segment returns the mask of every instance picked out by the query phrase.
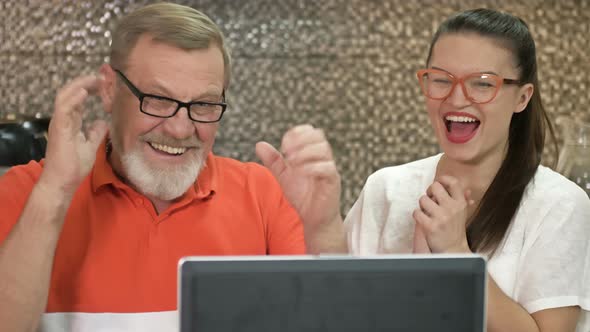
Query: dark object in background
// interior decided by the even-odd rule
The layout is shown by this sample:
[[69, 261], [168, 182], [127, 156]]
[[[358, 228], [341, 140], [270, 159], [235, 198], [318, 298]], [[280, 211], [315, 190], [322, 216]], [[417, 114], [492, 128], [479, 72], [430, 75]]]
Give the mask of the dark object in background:
[[24, 118], [13, 120], [0, 120], [0, 166], [12, 166], [21, 164], [25, 164], [32, 160], [38, 161], [44, 157], [47, 143], [46, 137], [49, 123], [49, 118]]

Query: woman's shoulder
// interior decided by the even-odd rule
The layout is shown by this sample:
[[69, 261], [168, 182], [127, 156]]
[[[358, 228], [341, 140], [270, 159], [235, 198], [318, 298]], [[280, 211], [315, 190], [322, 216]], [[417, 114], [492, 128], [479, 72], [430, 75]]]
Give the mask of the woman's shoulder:
[[526, 229], [533, 231], [537, 229], [551, 229], [551, 232], [562, 232], [565, 228], [568, 233], [583, 233], [587, 232], [588, 226], [587, 220], [590, 219], [590, 199], [583, 189], [565, 177], [549, 168], [540, 165], [533, 179], [526, 188], [517, 217], [517, 224], [527, 225]]
[[590, 206], [590, 199], [584, 190], [579, 186], [559, 173], [547, 167], [541, 165], [538, 168], [533, 180], [527, 188], [526, 197], [537, 201], [542, 201], [551, 205], [558, 204], [562, 204], [562, 202], [569, 202]]
[[370, 197], [377, 199], [394, 200], [398, 202], [403, 199], [415, 200], [417, 195], [423, 194], [427, 187], [433, 180], [440, 155], [437, 155], [400, 165], [387, 167], [380, 169], [369, 176], [363, 188], [363, 194], [365, 198]]
[[378, 170], [369, 176], [367, 182], [381, 183], [383, 184], [392, 183], [396, 183], [399, 181], [414, 181], [418, 178], [433, 177], [439, 160], [442, 154], [432, 156], [403, 164], [394, 166], [385, 167]]

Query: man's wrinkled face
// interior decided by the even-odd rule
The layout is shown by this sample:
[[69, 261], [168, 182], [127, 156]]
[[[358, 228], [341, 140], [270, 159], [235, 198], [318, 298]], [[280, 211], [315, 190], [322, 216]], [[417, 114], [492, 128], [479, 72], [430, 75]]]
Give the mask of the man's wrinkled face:
[[[113, 146], [111, 161], [115, 170], [140, 192], [149, 196], [168, 201], [179, 197], [184, 194], [197, 178], [213, 145], [218, 127], [218, 123], [197, 123], [188, 118], [187, 108], [182, 108], [171, 118], [159, 118], [140, 112], [140, 101], [122, 81], [118, 76], [116, 83], [111, 85], [114, 90], [111, 110], [112, 118], [110, 136]], [[119, 68], [133, 85], [143, 93], [171, 98], [184, 102], [221, 102], [223, 93], [224, 65], [221, 51], [215, 46], [202, 50], [185, 50], [160, 42], [154, 41], [148, 34], [140, 38], [130, 54], [125, 68]]]

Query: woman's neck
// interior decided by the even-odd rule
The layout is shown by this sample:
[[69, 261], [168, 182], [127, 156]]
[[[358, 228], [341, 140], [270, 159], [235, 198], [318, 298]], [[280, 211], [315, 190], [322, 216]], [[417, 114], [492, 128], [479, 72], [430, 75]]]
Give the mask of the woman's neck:
[[470, 198], [475, 202], [470, 208], [469, 215], [471, 216], [474, 212], [482, 198], [494, 179], [501, 165], [504, 158], [504, 154], [495, 153], [484, 158], [476, 162], [465, 162], [451, 159], [445, 153], [441, 158], [437, 166], [436, 173], [436, 178], [445, 175], [453, 176], [458, 180], [465, 190], [471, 190]]

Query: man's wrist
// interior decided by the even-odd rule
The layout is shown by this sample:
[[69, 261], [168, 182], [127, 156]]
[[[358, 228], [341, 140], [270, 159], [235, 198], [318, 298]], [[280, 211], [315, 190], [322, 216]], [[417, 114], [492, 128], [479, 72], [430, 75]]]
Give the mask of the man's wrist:
[[341, 215], [335, 215], [320, 221], [313, 221], [305, 220], [303, 224], [304, 224], [304, 231], [306, 236], [320, 236], [323, 234], [329, 234], [339, 229], [343, 229], [343, 223]]
[[75, 191], [74, 189], [68, 189], [68, 187], [47, 179], [41, 176], [35, 185], [32, 195], [36, 195], [38, 199], [42, 200], [47, 206], [53, 206], [57, 207], [70, 204], [73, 198]]
[[332, 253], [347, 253], [348, 249], [345, 231], [341, 216], [339, 215], [321, 223], [315, 224], [311, 227], [307, 225], [304, 228], [304, 232], [305, 240], [308, 251], [309, 254]]
[[73, 196], [76, 190], [75, 186], [65, 184], [45, 173], [42, 173], [40, 177], [35, 186], [36, 190], [43, 193], [43, 195], [51, 196], [55, 195], [55, 198], [70, 200]]

